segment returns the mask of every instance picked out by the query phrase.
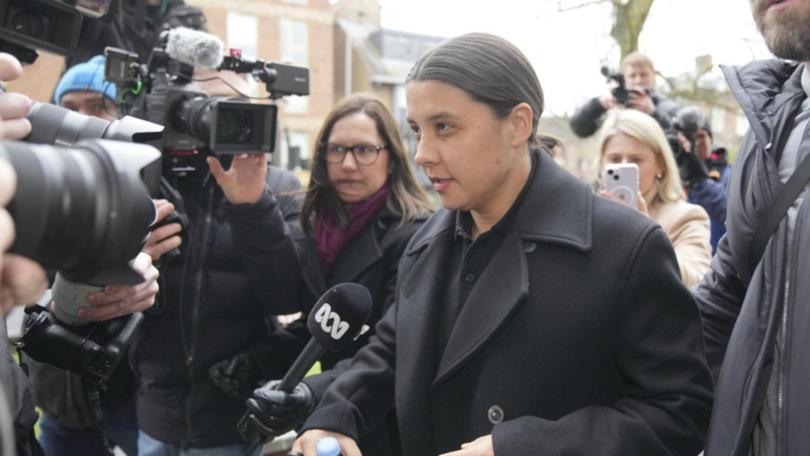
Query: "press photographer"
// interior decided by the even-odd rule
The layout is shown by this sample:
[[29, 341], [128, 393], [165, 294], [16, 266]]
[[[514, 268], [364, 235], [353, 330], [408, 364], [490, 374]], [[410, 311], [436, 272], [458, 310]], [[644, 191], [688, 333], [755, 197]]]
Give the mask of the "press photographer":
[[[76, 374], [48, 364], [28, 361], [37, 405], [43, 412], [40, 421], [40, 433], [38, 439], [46, 454], [107, 455], [113, 446], [117, 446], [129, 455], [137, 455], [137, 429], [135, 409], [135, 381], [125, 354], [114, 373], [100, 388], [84, 381]], [[83, 115], [93, 116], [108, 122], [117, 120], [116, 92], [115, 85], [104, 80], [105, 61], [103, 56], [97, 56], [86, 62], [69, 68], [57, 85], [54, 97], [57, 104]], [[128, 307], [140, 307], [138, 295], [119, 298], [117, 305], [124, 309]], [[37, 111], [34, 115], [36, 122], [41, 123], [40, 117], [45, 111], [57, 113], [51, 106], [37, 105]], [[42, 132], [34, 136], [47, 142], [45, 130], [53, 130], [47, 125], [37, 125]], [[76, 126], [93, 118], [76, 115], [68, 117], [76, 120]], [[138, 260], [150, 265], [152, 259], [144, 253]], [[51, 124], [64, 128], [65, 119]], [[157, 201], [156, 207], [159, 212], [165, 201]], [[111, 294], [105, 294], [102, 299], [109, 300]], [[155, 278], [158, 272], [152, 267]], [[55, 285], [57, 297], [59, 287]]]
[[652, 59], [638, 52], [634, 52], [626, 55], [621, 64], [621, 74], [611, 76], [605, 67], [602, 72], [612, 81], [613, 86], [610, 92], [592, 99], [575, 111], [570, 120], [570, 125], [576, 135], [583, 138], [593, 135], [600, 127], [608, 110], [620, 106], [641, 111], [655, 118], [665, 131], [671, 126], [670, 119], [678, 108], [677, 104], [655, 90], [655, 71]]
[[[267, 164], [266, 152], [274, 150], [275, 106], [225, 98], [251, 92], [246, 80], [239, 73], [202, 68], [219, 66], [223, 47], [213, 37], [170, 31], [147, 60], [123, 53], [108, 53], [108, 62], [123, 70], [111, 76], [125, 92], [137, 81], [144, 90], [121, 108], [150, 120], [163, 123], [167, 131], [161, 143], [164, 160], [162, 177], [177, 212], [188, 216], [188, 227], [183, 230], [179, 256], [152, 254], [163, 262], [159, 303], [147, 316], [131, 352], [131, 361], [139, 383], [138, 397], [139, 455], [154, 455], [189, 449], [200, 455], [256, 455], [262, 446], [244, 444], [235, 429], [249, 393], [260, 380], [258, 370], [247, 371], [252, 378], [241, 390], [225, 390], [208, 374], [212, 365], [238, 357], [250, 359], [254, 347], [264, 341], [272, 329], [272, 316], [298, 311], [296, 307], [275, 300], [297, 276], [297, 257], [287, 226], [297, 227], [300, 185], [294, 175]], [[230, 56], [221, 65], [277, 83], [268, 87], [277, 97], [290, 81], [275, 66]], [[162, 239], [155, 231], [146, 248], [174, 239], [178, 234], [166, 233]]]
[[[64, 276], [74, 281], [89, 281], [99, 284], [134, 284], [145, 281], [140, 273], [131, 269], [125, 262], [136, 254], [149, 226], [154, 219], [154, 210], [140, 177], [140, 170], [160, 154], [148, 146], [127, 147], [125, 154], [118, 143], [93, 141], [82, 143], [75, 149], [60, 149], [47, 146], [33, 146], [21, 143], [3, 143], [0, 152], [5, 163], [10, 164], [18, 178], [14, 197], [9, 207], [17, 236], [10, 250], [35, 260], [45, 266], [61, 270]], [[45, 336], [63, 335], [52, 340], [60, 343], [49, 344], [46, 338], [36, 338], [28, 348], [66, 357], [58, 358], [64, 366], [103, 375], [108, 367], [113, 367], [120, 349], [99, 340], [91, 341], [90, 336], [59, 330], [46, 311], [36, 327]], [[151, 305], [156, 291], [156, 271], [151, 269], [144, 284], [124, 289], [107, 289], [95, 295], [83, 310], [75, 309], [83, 320], [101, 320], [140, 310]], [[32, 426], [36, 419], [26, 380], [14, 365], [3, 377], [4, 387], [13, 407], [18, 454], [36, 454], [39, 450], [34, 442]], [[5, 269], [3, 286], [5, 303], [30, 303], [36, 298], [35, 293], [8, 293], [24, 289], [18, 283], [32, 282], [47, 285], [40, 267], [30, 260], [17, 260], [12, 263], [20, 266]], [[27, 98], [14, 94], [3, 94], [3, 119], [15, 119], [6, 123], [5, 138], [20, 138], [31, 132], [31, 124], [24, 116], [31, 106]], [[4, 53], [2, 65], [18, 76], [21, 69], [16, 59]], [[139, 295], [138, 304], [126, 309], [121, 306], [122, 299], [132, 298], [133, 292]], [[120, 342], [116, 334], [110, 333], [110, 341]]]

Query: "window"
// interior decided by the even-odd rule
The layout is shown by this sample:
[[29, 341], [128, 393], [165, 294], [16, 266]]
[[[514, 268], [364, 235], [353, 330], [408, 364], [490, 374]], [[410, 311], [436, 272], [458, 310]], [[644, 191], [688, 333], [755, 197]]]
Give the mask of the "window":
[[[309, 67], [308, 44], [308, 25], [304, 22], [285, 19], [281, 19], [280, 24], [281, 62], [299, 66]], [[292, 96], [285, 99], [285, 107], [287, 112], [300, 113], [306, 113], [308, 110], [308, 97]]]
[[256, 59], [258, 51], [257, 38], [257, 20], [256, 16], [229, 11], [227, 17], [227, 46], [230, 48], [236, 48], [241, 49], [242, 55], [248, 58]]
[[310, 150], [309, 137], [308, 133], [299, 131], [289, 131], [283, 135], [286, 152], [288, 169], [304, 169], [309, 167], [310, 161]]

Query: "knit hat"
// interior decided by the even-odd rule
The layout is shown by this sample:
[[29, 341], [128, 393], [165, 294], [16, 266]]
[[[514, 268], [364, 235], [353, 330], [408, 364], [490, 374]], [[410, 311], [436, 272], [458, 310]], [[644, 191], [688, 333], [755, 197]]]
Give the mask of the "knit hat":
[[63, 75], [56, 88], [54, 97], [57, 104], [60, 104], [62, 96], [68, 92], [79, 91], [89, 91], [102, 93], [113, 101], [116, 101], [116, 88], [115, 84], [104, 80], [105, 66], [105, 56], [98, 55], [86, 62], [74, 66], [68, 69]]

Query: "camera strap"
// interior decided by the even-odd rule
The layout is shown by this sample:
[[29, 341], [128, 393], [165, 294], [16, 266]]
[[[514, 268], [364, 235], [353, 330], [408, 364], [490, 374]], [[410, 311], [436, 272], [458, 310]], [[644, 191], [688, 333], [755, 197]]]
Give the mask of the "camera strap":
[[88, 401], [91, 407], [94, 420], [102, 442], [104, 454], [111, 456], [115, 454], [113, 444], [105, 429], [103, 412], [100, 394], [100, 385], [83, 379], [83, 386]]
[[810, 179], [810, 138], [808, 134], [810, 130], [809, 122], [797, 154], [798, 157], [804, 157], [791, 176], [774, 199], [764, 210], [760, 211], [759, 218], [761, 222], [757, 225], [752, 242], [750, 263], [752, 271], [756, 268], [762, 257], [769, 241], [778, 226], [801, 193]]

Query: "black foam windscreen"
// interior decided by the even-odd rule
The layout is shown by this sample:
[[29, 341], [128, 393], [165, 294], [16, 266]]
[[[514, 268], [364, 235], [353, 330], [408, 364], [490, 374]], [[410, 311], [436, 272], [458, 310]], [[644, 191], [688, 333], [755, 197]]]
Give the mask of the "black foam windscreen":
[[371, 311], [372, 305], [371, 295], [367, 288], [355, 283], [341, 283], [328, 290], [316, 303], [309, 315], [307, 324], [310, 332], [315, 340], [328, 350], [335, 351], [344, 347], [356, 338], [361, 332], [367, 321]]

